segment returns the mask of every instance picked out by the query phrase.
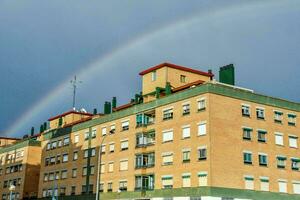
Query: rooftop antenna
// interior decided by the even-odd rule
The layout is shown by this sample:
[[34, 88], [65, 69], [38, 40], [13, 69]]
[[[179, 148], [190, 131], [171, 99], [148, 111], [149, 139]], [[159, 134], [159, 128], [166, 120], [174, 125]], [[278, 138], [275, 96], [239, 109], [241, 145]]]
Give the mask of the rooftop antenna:
[[71, 85], [72, 83], [73, 91], [73, 102], [72, 107], [73, 105], [73, 110], [77, 109], [75, 107], [76, 99], [76, 95], [77, 85], [78, 83], [82, 83], [82, 81], [78, 81], [76, 75], [75, 75], [73, 80], [70, 81]]

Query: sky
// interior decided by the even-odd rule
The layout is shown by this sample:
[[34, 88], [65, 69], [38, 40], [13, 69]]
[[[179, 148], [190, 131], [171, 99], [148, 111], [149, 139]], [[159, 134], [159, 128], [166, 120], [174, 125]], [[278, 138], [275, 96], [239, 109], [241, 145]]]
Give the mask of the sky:
[[95, 108], [102, 113], [104, 101], [110, 101], [113, 96], [117, 97], [119, 105], [126, 103], [137, 93], [141, 91], [141, 79], [138, 72], [163, 62], [169, 62], [205, 71], [212, 69], [218, 79], [218, 68], [231, 63], [235, 64], [237, 85], [252, 89], [258, 93], [281, 98], [300, 103], [299, 89], [300, 85], [300, 58], [299, 54], [300, 44], [300, 0], [261, 0], [255, 1], [225, 0], [155, 0], [151, 1], [141, 0], [82, 1], [76, 0], [71, 1], [53, 0], [49, 1], [29, 0], [25, 1], [11, 0], [0, 0], [0, 136], [19, 137], [29, 133], [32, 126], [39, 130], [39, 125], [52, 116], [68, 111], [72, 108], [72, 89], [70, 81], [75, 74], [80, 81], [77, 92], [77, 109], [83, 108], [91, 112]]

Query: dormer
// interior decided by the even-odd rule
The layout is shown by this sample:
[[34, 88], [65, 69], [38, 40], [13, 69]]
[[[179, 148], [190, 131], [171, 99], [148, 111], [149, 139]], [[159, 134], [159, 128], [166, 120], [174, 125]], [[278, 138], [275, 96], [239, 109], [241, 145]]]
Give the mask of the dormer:
[[93, 116], [93, 114], [85, 112], [81, 112], [73, 110], [72, 111], [66, 112], [62, 114], [56, 116], [49, 119], [48, 120], [50, 124], [50, 129], [54, 129], [62, 127], [73, 124], [80, 121], [84, 120]]
[[150, 68], [139, 73], [142, 77], [142, 93], [146, 101], [150, 101], [155, 98], [155, 93], [157, 93], [157, 90], [165, 90], [167, 83], [171, 86], [171, 90], [177, 89], [175, 88], [180, 88], [186, 85], [188, 85], [194, 82], [206, 82], [211, 80], [214, 75], [210, 72], [205, 72], [185, 67], [169, 63], [163, 63], [156, 66]]

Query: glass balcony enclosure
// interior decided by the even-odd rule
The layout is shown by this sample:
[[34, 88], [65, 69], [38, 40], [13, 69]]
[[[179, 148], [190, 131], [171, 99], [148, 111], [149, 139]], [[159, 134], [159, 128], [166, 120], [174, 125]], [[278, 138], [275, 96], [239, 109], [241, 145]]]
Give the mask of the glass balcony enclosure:
[[155, 110], [153, 110], [146, 112], [137, 114], [136, 117], [136, 127], [140, 127], [147, 126], [153, 124], [154, 124], [155, 120]]

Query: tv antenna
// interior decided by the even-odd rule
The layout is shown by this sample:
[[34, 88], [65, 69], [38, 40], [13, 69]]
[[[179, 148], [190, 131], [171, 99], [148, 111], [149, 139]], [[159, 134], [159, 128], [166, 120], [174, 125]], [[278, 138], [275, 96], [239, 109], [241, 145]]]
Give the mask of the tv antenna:
[[71, 85], [72, 83], [73, 91], [73, 102], [72, 107], [73, 105], [73, 110], [75, 110], [76, 99], [76, 95], [77, 85], [80, 83], [82, 83], [82, 81], [78, 81], [76, 75], [75, 75], [73, 80], [70, 81]]

